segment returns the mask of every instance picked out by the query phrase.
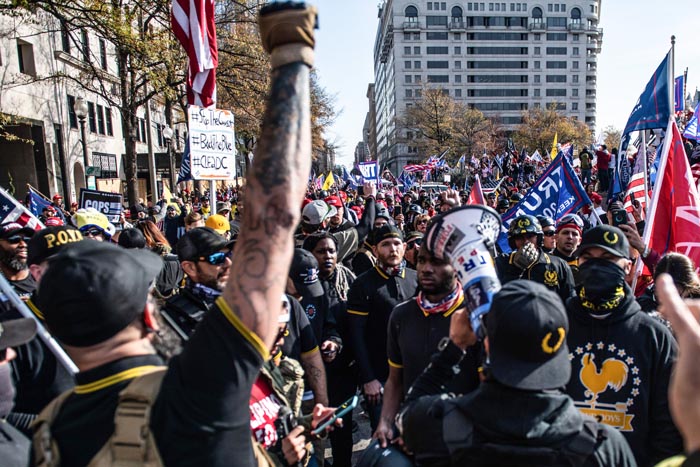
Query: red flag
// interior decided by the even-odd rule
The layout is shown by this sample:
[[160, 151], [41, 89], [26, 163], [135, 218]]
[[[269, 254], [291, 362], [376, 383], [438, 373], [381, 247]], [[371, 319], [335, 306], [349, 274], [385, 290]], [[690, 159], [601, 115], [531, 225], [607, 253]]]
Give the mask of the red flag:
[[215, 0], [172, 0], [171, 20], [173, 32], [187, 53], [189, 61], [189, 69], [187, 83], [188, 104], [208, 107], [215, 105], [216, 99], [216, 82], [215, 71], [218, 64], [218, 52], [214, 16]]
[[486, 205], [479, 177], [476, 175], [475, 180], [468, 198], [467, 203], [469, 205], [477, 204], [482, 205]]
[[671, 139], [666, 160], [662, 159], [659, 174], [655, 188], [654, 204], [651, 219], [651, 234], [649, 242], [649, 246], [658, 253], [663, 254], [669, 251], [675, 251], [686, 255], [692, 259], [696, 266], [700, 266], [700, 199], [684, 149], [680, 133], [674, 120], [666, 134]]

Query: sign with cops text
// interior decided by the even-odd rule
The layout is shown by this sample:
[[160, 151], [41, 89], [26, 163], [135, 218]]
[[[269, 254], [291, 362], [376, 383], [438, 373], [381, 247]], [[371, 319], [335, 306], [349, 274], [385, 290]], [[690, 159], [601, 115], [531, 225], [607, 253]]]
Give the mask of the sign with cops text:
[[592, 204], [585, 190], [567, 158], [560, 152], [537, 181], [530, 189], [522, 200], [502, 216], [503, 227], [498, 243], [504, 253], [510, 251], [507, 239], [507, 232], [511, 221], [517, 217], [526, 214], [536, 216], [541, 215], [550, 217], [557, 221], [566, 214], [576, 213], [581, 207]]
[[235, 178], [235, 146], [234, 115], [230, 111], [218, 109], [209, 109], [191, 105], [188, 108], [189, 139], [191, 171], [194, 180], [223, 180]]
[[106, 216], [111, 223], [117, 224], [122, 210], [122, 195], [114, 193], [100, 191], [80, 188], [80, 208], [93, 208]]

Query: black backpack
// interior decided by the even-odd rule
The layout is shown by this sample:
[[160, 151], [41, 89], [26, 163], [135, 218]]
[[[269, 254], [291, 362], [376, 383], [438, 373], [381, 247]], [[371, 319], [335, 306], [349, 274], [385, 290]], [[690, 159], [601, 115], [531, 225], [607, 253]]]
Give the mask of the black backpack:
[[516, 467], [537, 466], [560, 467], [573, 467], [582, 466], [606, 437], [604, 430], [595, 420], [588, 418], [584, 419], [583, 428], [579, 433], [552, 446], [535, 446], [523, 444], [510, 444], [496, 443], [487, 439], [464, 413], [455, 405], [446, 411], [443, 420], [443, 440], [450, 453], [450, 466]]

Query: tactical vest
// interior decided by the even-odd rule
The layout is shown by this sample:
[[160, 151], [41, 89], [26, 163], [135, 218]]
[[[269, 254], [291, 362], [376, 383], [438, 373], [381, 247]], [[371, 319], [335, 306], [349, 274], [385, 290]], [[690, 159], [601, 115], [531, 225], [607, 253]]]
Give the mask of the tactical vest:
[[584, 419], [583, 426], [579, 433], [554, 446], [540, 446], [497, 443], [486, 439], [472, 422], [456, 405], [453, 404], [446, 409], [443, 420], [443, 438], [450, 454], [450, 466], [477, 465], [487, 467], [524, 467], [538, 465], [553, 467], [574, 467], [583, 465], [605, 438], [604, 429], [593, 419]]
[[[135, 379], [119, 393], [119, 400], [114, 419], [114, 432], [106, 443], [89, 463], [87, 467], [110, 467], [114, 466], [125, 467], [162, 467], [163, 463], [150, 428], [150, 410], [158, 394], [167, 369], [163, 367]], [[50, 429], [62, 406], [73, 391], [71, 390], [63, 393], [48, 405], [37, 418], [34, 424], [33, 448], [34, 452], [34, 465], [38, 467], [52, 467], [62, 465], [57, 444], [53, 438]], [[253, 451], [258, 467], [271, 467], [277, 465], [260, 445], [253, 440]]]

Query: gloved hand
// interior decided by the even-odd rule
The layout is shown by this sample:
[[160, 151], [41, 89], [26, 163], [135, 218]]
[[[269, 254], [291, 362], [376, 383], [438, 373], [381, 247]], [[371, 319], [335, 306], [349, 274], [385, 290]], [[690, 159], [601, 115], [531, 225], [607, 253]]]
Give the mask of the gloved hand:
[[289, 63], [302, 62], [312, 67], [314, 56], [313, 49], [315, 44], [314, 31], [317, 27], [317, 9], [300, 2], [271, 3], [261, 9], [259, 19], [260, 35], [264, 49], [271, 55], [271, 62], [273, 70]]
[[525, 270], [534, 264], [537, 260], [539, 256], [538, 250], [533, 244], [528, 242], [523, 245], [519, 250], [517, 250], [513, 257], [513, 264], [520, 269]]

